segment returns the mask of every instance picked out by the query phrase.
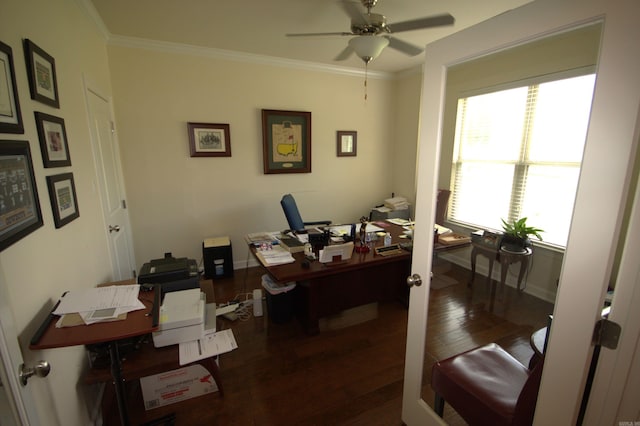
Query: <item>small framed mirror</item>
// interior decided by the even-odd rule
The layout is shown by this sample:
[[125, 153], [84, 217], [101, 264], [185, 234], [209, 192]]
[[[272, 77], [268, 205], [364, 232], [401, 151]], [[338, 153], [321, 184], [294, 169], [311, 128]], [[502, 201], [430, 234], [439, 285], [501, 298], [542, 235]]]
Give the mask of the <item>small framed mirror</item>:
[[356, 156], [357, 152], [357, 131], [337, 131], [337, 157], [350, 156]]

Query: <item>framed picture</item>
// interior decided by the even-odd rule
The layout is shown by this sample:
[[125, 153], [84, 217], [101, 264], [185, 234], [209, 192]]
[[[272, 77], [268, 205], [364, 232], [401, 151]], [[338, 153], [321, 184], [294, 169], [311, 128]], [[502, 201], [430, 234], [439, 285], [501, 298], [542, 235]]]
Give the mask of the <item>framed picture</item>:
[[0, 145], [0, 252], [37, 229], [43, 225], [43, 223], [35, 181], [31, 154], [28, 141], [9, 141], [1, 140]]
[[15, 75], [12, 51], [11, 47], [1, 42], [0, 43], [0, 133], [24, 133], [24, 129], [22, 121]]
[[28, 39], [24, 39], [24, 46], [31, 98], [38, 101], [53, 107], [59, 108], [59, 99], [54, 58]]
[[230, 128], [229, 124], [188, 123], [188, 128], [191, 157], [230, 157], [231, 153]]
[[337, 131], [337, 157], [353, 156], [357, 155], [357, 131]]
[[71, 166], [71, 163], [64, 121], [62, 118], [57, 117], [40, 112], [35, 112], [36, 125], [41, 148], [44, 167], [48, 168], [57, 167]]
[[71, 173], [65, 173], [52, 176], [47, 176], [47, 183], [53, 212], [55, 227], [59, 228], [79, 217], [79, 213], [73, 174]]
[[267, 110], [262, 109], [264, 174], [284, 173], [311, 173], [311, 112]]

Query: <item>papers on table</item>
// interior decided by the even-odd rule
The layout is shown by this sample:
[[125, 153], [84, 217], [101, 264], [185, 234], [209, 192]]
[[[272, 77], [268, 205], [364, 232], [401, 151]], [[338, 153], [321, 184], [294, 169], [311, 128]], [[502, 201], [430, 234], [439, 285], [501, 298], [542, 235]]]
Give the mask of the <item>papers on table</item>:
[[411, 226], [415, 223], [412, 221], [400, 218], [390, 218], [385, 220], [396, 225], [403, 226]]
[[251, 233], [246, 235], [245, 239], [248, 243], [253, 245], [257, 247], [267, 244], [278, 244], [278, 240], [277, 236], [281, 233], [277, 232], [259, 232], [257, 233]]
[[179, 344], [179, 359], [180, 365], [183, 365], [231, 351], [238, 347], [235, 338], [231, 329], [226, 329], [210, 335], [206, 335], [199, 340], [182, 343]]
[[269, 246], [266, 248], [258, 248], [256, 251], [256, 256], [264, 266], [271, 266], [290, 263], [296, 261], [289, 251], [278, 245], [275, 246]]
[[399, 196], [397, 197], [390, 198], [384, 200], [384, 207], [386, 207], [391, 210], [405, 210], [409, 208], [409, 204], [406, 198], [404, 197]]
[[57, 327], [76, 325], [80, 323], [76, 320], [65, 320], [66, 315], [80, 316], [83, 324], [90, 324], [98, 322], [111, 321], [126, 318], [126, 313], [145, 308], [144, 304], [138, 299], [140, 285], [129, 285], [107, 286], [87, 289], [75, 290], [65, 293], [52, 314], [63, 316], [58, 322]]
[[434, 224], [435, 229], [439, 235], [447, 234], [452, 232], [452, 230], [443, 226], [436, 224]]

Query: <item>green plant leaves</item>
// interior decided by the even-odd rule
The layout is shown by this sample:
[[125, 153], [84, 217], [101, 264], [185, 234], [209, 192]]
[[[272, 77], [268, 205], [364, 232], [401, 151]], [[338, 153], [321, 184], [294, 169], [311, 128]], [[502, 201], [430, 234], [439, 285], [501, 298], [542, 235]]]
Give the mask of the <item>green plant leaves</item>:
[[519, 219], [512, 222], [508, 222], [503, 219], [501, 219], [503, 225], [503, 229], [506, 234], [514, 236], [519, 238], [526, 239], [531, 235], [533, 235], [537, 238], [542, 241], [543, 240], [540, 233], [545, 231], [544, 230], [534, 227], [526, 225], [527, 218], [524, 217]]

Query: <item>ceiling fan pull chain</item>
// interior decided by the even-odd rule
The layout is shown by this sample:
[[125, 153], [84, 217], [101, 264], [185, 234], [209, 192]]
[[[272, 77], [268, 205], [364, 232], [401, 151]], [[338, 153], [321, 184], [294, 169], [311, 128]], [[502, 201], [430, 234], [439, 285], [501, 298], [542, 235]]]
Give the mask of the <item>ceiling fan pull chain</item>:
[[369, 64], [365, 63], [365, 74], [364, 87], [365, 91], [364, 96], [365, 102], [367, 99], [367, 88], [368, 70], [368, 65]]

